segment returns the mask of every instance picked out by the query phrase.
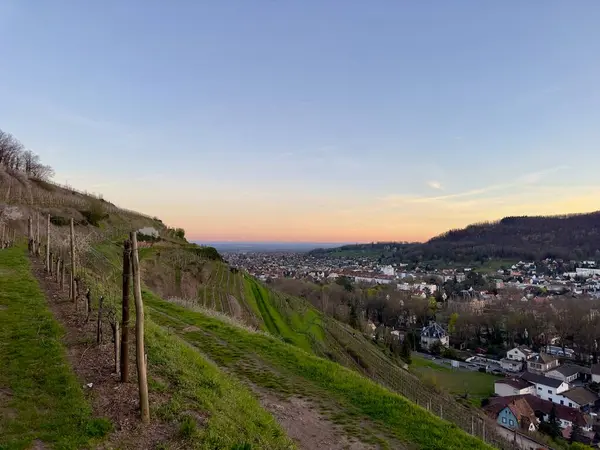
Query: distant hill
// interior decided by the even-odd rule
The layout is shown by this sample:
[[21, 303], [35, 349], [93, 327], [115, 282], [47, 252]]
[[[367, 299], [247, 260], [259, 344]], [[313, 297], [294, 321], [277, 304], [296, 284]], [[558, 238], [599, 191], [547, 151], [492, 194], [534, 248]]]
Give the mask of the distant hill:
[[507, 217], [495, 222], [489, 222], [470, 225], [462, 229], [451, 230], [433, 238], [425, 243], [383, 243], [365, 244], [313, 251], [314, 255], [337, 255], [363, 254], [367, 256], [376, 256], [383, 262], [408, 262], [431, 261], [464, 262], [483, 261], [490, 259], [543, 259], [547, 257], [569, 260], [594, 259], [600, 260], [600, 211], [590, 213], [555, 216], [531, 216]]

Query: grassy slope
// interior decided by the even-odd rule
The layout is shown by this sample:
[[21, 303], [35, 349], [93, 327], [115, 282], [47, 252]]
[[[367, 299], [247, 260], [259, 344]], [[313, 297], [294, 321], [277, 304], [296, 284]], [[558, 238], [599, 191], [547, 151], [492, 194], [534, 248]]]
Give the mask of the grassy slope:
[[412, 358], [411, 370], [413, 371], [425, 381], [455, 395], [460, 395], [469, 394], [469, 400], [474, 406], [479, 407], [482, 399], [490, 397], [494, 392], [494, 382], [498, 377], [493, 375], [476, 371], [458, 371], [427, 360], [417, 355], [413, 355]]
[[[146, 341], [150, 371], [150, 389], [167, 394], [169, 400], [152, 413], [167, 421], [176, 421], [182, 424], [180, 434], [188, 441], [184, 448], [216, 449], [247, 448], [266, 449], [291, 449], [295, 447], [271, 415], [262, 409], [250, 391], [207, 361], [196, 351], [182, 340], [148, 320], [146, 327]], [[192, 411], [198, 412], [202, 417], [203, 425], [199, 427]]]
[[[181, 427], [178, 438], [183, 440], [184, 448], [213, 449], [217, 448], [230, 449], [244, 448], [282, 450], [295, 447], [272, 416], [263, 409], [247, 388], [206, 360], [187, 343], [147, 319], [146, 324], [146, 350], [148, 354], [150, 390], [164, 394], [169, 401], [153, 408], [152, 415], [168, 422], [177, 422]], [[97, 258], [89, 255], [87, 270], [85, 274], [86, 283], [95, 292], [102, 292], [107, 302], [120, 302], [121, 277], [120, 266], [122, 249], [117, 242], [106, 242], [95, 245], [95, 251], [103, 256]], [[140, 249], [140, 258], [152, 258], [159, 249], [155, 248]]]
[[95, 438], [105, 434], [110, 424], [102, 419], [91, 419], [91, 410], [75, 377], [68, 365], [64, 349], [60, 342], [62, 330], [52, 317], [40, 288], [30, 272], [30, 267], [24, 248], [17, 247], [0, 251], [0, 351], [0, 400], [0, 449], [28, 449], [33, 440], [38, 439], [57, 448], [81, 448], [87, 445]]
[[349, 433], [359, 433], [362, 438], [377, 442], [385, 447], [393, 447], [394, 440], [417, 445], [421, 448], [436, 449], [476, 449], [488, 447], [480, 441], [469, 436], [450, 423], [441, 420], [415, 405], [352, 371], [332, 362], [311, 355], [301, 349], [264, 334], [249, 332], [204, 315], [161, 300], [148, 292], [144, 292], [145, 301], [155, 322], [171, 329], [188, 342], [243, 379], [281, 394], [307, 396], [321, 402], [322, 412], [345, 427]]

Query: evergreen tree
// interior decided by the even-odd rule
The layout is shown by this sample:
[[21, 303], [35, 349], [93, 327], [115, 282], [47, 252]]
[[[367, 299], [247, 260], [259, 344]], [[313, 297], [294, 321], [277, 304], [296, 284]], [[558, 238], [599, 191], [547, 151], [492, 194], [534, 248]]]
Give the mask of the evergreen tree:
[[554, 438], [561, 436], [561, 428], [556, 414], [556, 408], [554, 403], [550, 412], [548, 424], [549, 425], [548, 429], [549, 433], [548, 434]]
[[582, 440], [583, 436], [583, 431], [580, 425], [576, 423], [574, 423], [569, 440], [570, 443], [576, 442], [580, 442]]
[[412, 362], [410, 345], [409, 340], [407, 336], [406, 335], [404, 339], [402, 342], [400, 349], [400, 358], [408, 364], [411, 364]]

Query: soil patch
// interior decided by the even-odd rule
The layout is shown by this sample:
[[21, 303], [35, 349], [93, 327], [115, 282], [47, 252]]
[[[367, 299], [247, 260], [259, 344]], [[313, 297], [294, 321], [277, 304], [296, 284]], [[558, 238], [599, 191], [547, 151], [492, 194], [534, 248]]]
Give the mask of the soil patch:
[[295, 441], [300, 449], [309, 450], [317, 449], [338, 450], [367, 450], [377, 448], [354, 439], [349, 438], [340, 427], [328, 420], [317, 411], [317, 406], [303, 398], [291, 397], [287, 399], [282, 399], [261, 389], [260, 395], [261, 405], [275, 416], [288, 435]]
[[8, 405], [12, 397], [12, 393], [10, 389], [6, 388], [0, 387], [0, 416], [10, 419], [14, 419], [17, 415], [17, 411], [14, 409], [9, 407]]
[[[59, 286], [44, 270], [42, 262], [32, 259], [33, 272], [46, 296], [50, 308], [55, 318], [66, 329], [63, 339], [69, 361], [82, 385], [84, 392], [90, 401], [95, 416], [109, 418], [113, 424], [114, 431], [100, 448], [150, 449], [162, 442], [167, 442], [174, 438], [177, 432], [174, 424], [166, 424], [154, 419], [149, 425], [143, 426], [140, 421], [135, 358], [135, 333], [133, 328], [130, 332], [130, 366], [128, 383], [121, 383], [115, 370], [114, 349], [110, 325], [104, 319], [103, 328], [103, 343], [96, 345], [97, 311], [93, 311], [88, 321], [84, 309], [84, 299], [78, 299], [78, 309], [69, 299], [68, 288], [62, 291]], [[164, 402], [160, 395], [150, 392], [150, 404], [155, 405]]]
[[31, 450], [46, 450], [48, 447], [40, 440], [37, 439], [33, 441], [31, 448]]

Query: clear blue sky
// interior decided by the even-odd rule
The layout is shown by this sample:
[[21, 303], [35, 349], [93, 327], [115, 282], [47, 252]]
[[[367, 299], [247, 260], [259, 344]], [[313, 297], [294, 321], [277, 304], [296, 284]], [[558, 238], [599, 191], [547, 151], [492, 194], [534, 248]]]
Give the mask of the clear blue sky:
[[512, 214], [560, 213], [600, 209], [600, 1], [555, 1], [292, 1], [46, 1], [4, 0], [0, 2], [0, 128], [12, 133], [55, 168], [57, 181], [102, 194], [115, 203], [162, 217], [197, 239], [364, 241], [383, 239], [423, 239], [449, 228]]

